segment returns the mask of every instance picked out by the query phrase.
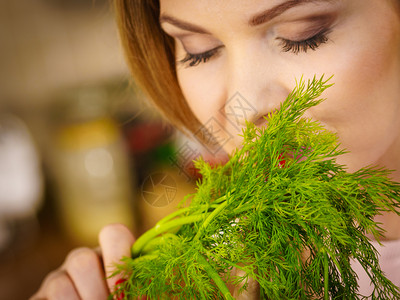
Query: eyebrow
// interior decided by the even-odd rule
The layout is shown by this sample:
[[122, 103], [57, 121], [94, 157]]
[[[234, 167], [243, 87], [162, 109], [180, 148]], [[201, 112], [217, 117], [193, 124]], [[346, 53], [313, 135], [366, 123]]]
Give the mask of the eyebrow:
[[206, 34], [210, 34], [210, 32], [199, 26], [180, 20], [179, 20], [174, 17], [164, 14], [162, 14], [159, 19], [160, 24], [161, 23], [166, 22], [171, 24], [184, 30], [189, 31], [196, 33]]
[[[302, 4], [320, 2], [332, 2], [332, 0], [289, 0], [272, 8], [266, 10], [251, 17], [248, 23], [249, 26], [254, 27], [270, 21], [278, 16], [282, 14], [286, 11], [294, 7], [302, 5]], [[162, 13], [159, 19], [160, 23], [166, 22], [184, 30], [196, 33], [206, 34], [210, 34], [210, 32], [203, 28], [197, 25], [186, 22], [178, 19], [172, 16]]]
[[282, 14], [286, 11], [294, 7], [302, 5], [307, 3], [330, 2], [332, 2], [332, 0], [289, 0], [270, 9], [268, 9], [252, 17], [249, 22], [249, 26], [254, 27], [252, 26], [257, 26], [267, 22], [278, 16]]

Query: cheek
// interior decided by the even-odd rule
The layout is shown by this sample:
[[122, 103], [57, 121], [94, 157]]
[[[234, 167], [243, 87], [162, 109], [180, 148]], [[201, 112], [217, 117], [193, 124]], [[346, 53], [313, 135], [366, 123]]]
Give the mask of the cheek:
[[193, 113], [203, 125], [198, 132], [194, 132], [194, 138], [201, 140], [206, 148], [213, 154], [214, 158], [220, 155], [225, 159], [225, 155], [230, 153], [241, 144], [241, 138], [239, 138], [240, 130], [232, 125], [227, 119], [225, 115], [224, 109], [227, 97], [225, 77], [225, 71], [219, 62], [218, 63], [199, 65], [192, 68], [182, 68], [177, 70], [178, 80], [184, 96], [189, 106]]
[[395, 104], [391, 100], [394, 89], [393, 82], [398, 82], [399, 74], [398, 54], [394, 54], [389, 50], [394, 46], [387, 43], [374, 48], [370, 47], [365, 47], [365, 44], [356, 45], [344, 52], [335, 56], [334, 64], [329, 68], [328, 74], [334, 74], [331, 80], [334, 84], [333, 88], [328, 89], [324, 96], [328, 99], [320, 107], [316, 107], [315, 111], [319, 116], [327, 121], [335, 121], [344, 126], [354, 118], [360, 117], [364, 114], [376, 115], [390, 103]]
[[222, 82], [217, 76], [217, 72], [202, 72], [203, 66], [199, 66], [186, 68], [182, 66], [177, 71], [179, 84], [186, 99], [192, 111], [202, 124], [205, 124], [211, 117], [219, 119], [219, 111], [223, 105], [222, 99], [223, 99], [221, 92]]
[[[355, 16], [343, 21], [340, 27], [334, 29], [331, 40], [325, 49], [315, 52], [316, 59], [312, 59], [305, 70], [312, 76], [318, 70], [325, 74], [334, 76], [332, 80], [335, 84], [332, 88], [328, 89], [325, 95], [328, 99], [336, 99], [332, 101], [327, 101], [320, 107], [327, 106], [331, 102], [330, 109], [336, 108], [340, 111], [352, 108], [360, 109], [367, 104], [372, 105], [381, 104], [375, 99], [394, 92], [399, 85], [400, 75], [400, 22], [399, 17], [385, 1], [375, 1], [363, 8], [359, 7], [361, 11], [359, 13], [351, 12]], [[357, 10], [357, 6], [352, 9]]]
[[341, 49], [340, 54], [336, 56], [330, 69], [331, 74], [335, 74], [332, 81], [336, 84], [323, 95], [328, 99], [321, 106], [314, 109], [312, 116], [326, 124], [328, 128], [337, 132], [342, 146], [352, 152], [344, 157], [342, 163], [346, 164], [351, 168], [356, 169], [368, 164], [374, 164], [383, 159], [391, 147], [400, 137], [400, 83], [400, 48], [399, 29], [392, 24], [380, 21], [380, 23], [373, 23], [374, 27], [367, 28], [355, 37], [348, 36], [353, 39], [347, 48], [338, 44]]
[[340, 163], [346, 164], [350, 170], [358, 169], [368, 164], [386, 163], [391, 155], [392, 160], [399, 160], [390, 153], [400, 153], [400, 148], [392, 150], [395, 144], [399, 145], [400, 139], [400, 25], [398, 17], [389, 13], [388, 17], [381, 11], [375, 10], [376, 14], [372, 12], [347, 24], [332, 37], [332, 42], [319, 52], [315, 52], [315, 56], [302, 71], [311, 77], [317, 69], [328, 75], [334, 75], [331, 81], [335, 84], [325, 92], [323, 96], [327, 100], [307, 112], [308, 116], [320, 121], [330, 130], [337, 132], [342, 147], [350, 151], [340, 159]]

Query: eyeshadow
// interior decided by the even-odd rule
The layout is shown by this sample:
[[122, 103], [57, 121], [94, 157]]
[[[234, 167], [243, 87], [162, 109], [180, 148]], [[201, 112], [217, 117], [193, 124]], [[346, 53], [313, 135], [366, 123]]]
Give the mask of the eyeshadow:
[[307, 17], [293, 21], [290, 21], [277, 24], [277, 34], [281, 37], [292, 40], [297, 41], [304, 40], [316, 35], [316, 34], [329, 32], [337, 18], [337, 14], [336, 13], [332, 14], [322, 14]]

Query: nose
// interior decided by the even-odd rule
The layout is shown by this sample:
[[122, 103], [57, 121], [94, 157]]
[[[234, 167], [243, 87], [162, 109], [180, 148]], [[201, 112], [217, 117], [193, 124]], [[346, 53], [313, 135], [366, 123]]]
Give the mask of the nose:
[[225, 116], [234, 126], [243, 127], [247, 121], [254, 123], [258, 125], [265, 122], [263, 117], [279, 108], [280, 104], [285, 100], [289, 92], [285, 86], [283, 77], [276, 63], [271, 61], [264, 55], [259, 56], [256, 49], [248, 48], [244, 50], [237, 49], [230, 56], [227, 62], [229, 64], [226, 85], [226, 92], [227, 98], [224, 105], [224, 110]]

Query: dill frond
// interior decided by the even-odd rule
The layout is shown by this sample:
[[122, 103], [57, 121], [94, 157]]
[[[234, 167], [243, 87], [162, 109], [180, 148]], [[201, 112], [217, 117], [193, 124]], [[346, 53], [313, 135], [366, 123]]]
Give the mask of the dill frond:
[[[295, 88], [278, 110], [268, 116], [268, 126], [261, 129], [249, 123], [243, 133], [243, 147], [232, 154], [228, 163], [211, 168], [203, 159], [196, 160], [196, 164], [203, 176], [196, 193], [191, 197], [190, 207], [182, 209], [161, 221], [137, 240], [132, 249], [132, 257], [125, 258], [117, 269], [127, 280], [119, 287], [126, 299], [136, 299], [140, 296], [146, 296], [150, 299], [233, 299], [226, 284], [243, 285], [241, 289], [246, 289], [249, 277], [257, 281], [260, 287], [262, 299], [358, 299], [362, 298], [387, 299], [400, 299], [400, 289], [387, 279], [380, 268], [376, 251], [365, 234], [371, 233], [378, 239], [384, 234], [373, 218], [383, 211], [399, 212], [400, 185], [387, 177], [391, 173], [385, 169], [368, 167], [352, 173], [346, 172], [346, 168], [336, 162], [336, 157], [346, 152], [339, 148], [336, 135], [325, 129], [320, 123], [301, 117], [305, 111], [323, 101], [320, 97], [324, 90], [330, 86], [324, 77], [307, 81], [300, 80]], [[359, 261], [369, 276], [375, 288], [372, 295], [359, 295], [357, 277], [350, 264], [351, 259]], [[234, 276], [231, 271], [234, 267], [242, 270], [244, 275]], [[302, 253], [308, 253], [306, 259], [302, 259]], [[284, 167], [280, 162], [285, 159]]]

